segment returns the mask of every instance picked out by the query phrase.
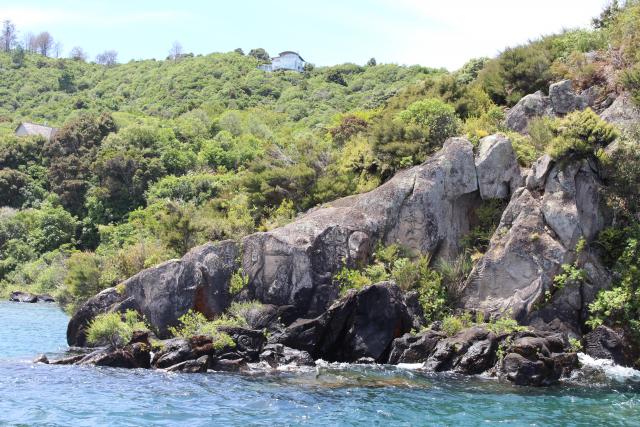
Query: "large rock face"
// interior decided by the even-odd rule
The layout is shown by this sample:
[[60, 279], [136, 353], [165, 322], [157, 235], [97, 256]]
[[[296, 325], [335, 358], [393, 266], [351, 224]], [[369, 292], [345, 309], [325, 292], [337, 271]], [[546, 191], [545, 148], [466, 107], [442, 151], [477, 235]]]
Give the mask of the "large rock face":
[[243, 240], [244, 255], [242, 262], [243, 269], [250, 277], [249, 290], [250, 296], [268, 304], [297, 306], [301, 317], [310, 317], [320, 314], [337, 295], [337, 289], [332, 283], [332, 275], [344, 265], [354, 266], [359, 262], [368, 260], [377, 242], [387, 244], [398, 243], [421, 252], [447, 257], [457, 253], [459, 238], [469, 230], [468, 213], [473, 207], [478, 186], [471, 143], [463, 139], [449, 139], [441, 151], [422, 165], [402, 172], [378, 189], [366, 194], [344, 198], [312, 211], [290, 224], [270, 232], [253, 234]]
[[[601, 206], [600, 185], [596, 173], [587, 161], [552, 166], [544, 159], [539, 162], [539, 168], [551, 170], [542, 173], [534, 169], [527, 180], [531, 189], [523, 187], [516, 191], [503, 215], [499, 226], [491, 241], [488, 251], [474, 269], [466, 284], [463, 299], [464, 308], [486, 312], [492, 315], [501, 315], [508, 312], [521, 321], [534, 321], [540, 317], [531, 316], [537, 303], [541, 303], [547, 291], [552, 289], [553, 279], [560, 271], [562, 264], [571, 263], [576, 259], [575, 246], [581, 236], [590, 242], [606, 224], [606, 216]], [[551, 322], [555, 316], [570, 330], [575, 332], [583, 312], [597, 290], [605, 286], [597, 259], [590, 259], [592, 266], [588, 271], [592, 284], [587, 292], [580, 287], [565, 290], [555, 297], [576, 302], [569, 313], [559, 314], [557, 310], [551, 310], [544, 315], [545, 322]]]
[[362, 358], [370, 358], [382, 363], [387, 361], [393, 340], [410, 331], [412, 327], [412, 320], [405, 304], [402, 292], [395, 284], [386, 282], [370, 286], [358, 292], [352, 291], [345, 297], [338, 301], [323, 314], [315, 319], [300, 319], [289, 326], [277, 340], [287, 346], [308, 352], [315, 359], [321, 358], [329, 361], [354, 362]]
[[564, 115], [576, 110], [582, 110], [586, 108], [588, 104], [587, 100], [580, 95], [576, 94], [573, 89], [573, 85], [571, 80], [565, 80], [552, 84], [549, 89], [549, 96], [553, 112], [557, 115]]
[[377, 243], [398, 243], [406, 247], [438, 257], [451, 257], [457, 254], [460, 238], [469, 231], [469, 215], [478, 201], [478, 183], [472, 145], [466, 139], [452, 138], [446, 142], [442, 150], [421, 165], [402, 172], [385, 184], [371, 192], [338, 200], [309, 212], [287, 226], [269, 232], [251, 234], [238, 243], [228, 241], [196, 247], [180, 260], [173, 260], [143, 271], [124, 282], [121, 294], [112, 289], [88, 302], [69, 323], [68, 338], [70, 345], [84, 345], [84, 327], [97, 313], [128, 308], [138, 309], [162, 337], [166, 336], [168, 328], [178, 322], [178, 318], [192, 308], [210, 317], [222, 313], [230, 303], [228, 287], [231, 275], [241, 266], [250, 281], [242, 297], [281, 307], [290, 306], [287, 318], [312, 318], [322, 313], [338, 297], [338, 290], [332, 281], [333, 274], [345, 265], [353, 266], [369, 260]]

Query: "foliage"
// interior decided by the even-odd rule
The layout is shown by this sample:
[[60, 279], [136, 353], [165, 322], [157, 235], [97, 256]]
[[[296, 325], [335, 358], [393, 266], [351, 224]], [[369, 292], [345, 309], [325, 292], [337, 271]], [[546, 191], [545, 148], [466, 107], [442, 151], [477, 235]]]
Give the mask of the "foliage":
[[612, 125], [605, 122], [594, 112], [589, 108], [583, 111], [577, 111], [569, 114], [559, 123], [555, 133], [557, 135], [546, 149], [549, 155], [555, 159], [562, 159], [569, 156], [578, 157], [594, 156], [598, 149], [602, 149], [616, 138], [618, 134]]
[[175, 327], [170, 327], [169, 331], [173, 336], [188, 339], [195, 336], [202, 335], [210, 336], [213, 340], [213, 345], [216, 350], [220, 350], [224, 348], [235, 348], [236, 344], [227, 333], [219, 331], [218, 328], [225, 326], [239, 327], [246, 326], [242, 320], [232, 318], [222, 315], [214, 320], [209, 320], [201, 313], [190, 310], [184, 315], [179, 318], [179, 326]]
[[442, 319], [442, 330], [446, 335], [450, 337], [455, 335], [459, 332], [466, 328], [471, 327], [473, 323], [471, 317], [470, 313], [465, 313], [459, 316], [451, 315], [447, 316]]
[[117, 312], [99, 314], [89, 324], [87, 330], [87, 343], [94, 345], [99, 345], [105, 342], [113, 348], [121, 348], [130, 342], [133, 331], [144, 331], [148, 329], [144, 321], [141, 320], [137, 312], [133, 310], [127, 310], [124, 314]]
[[623, 251], [616, 263], [615, 267], [616, 279], [613, 287], [609, 290], [604, 290], [599, 293], [595, 301], [589, 306], [590, 316], [587, 324], [593, 328], [606, 323], [615, 326], [629, 327], [635, 334], [640, 334], [640, 294], [638, 290], [640, 286], [640, 225], [636, 224], [628, 229]]
[[240, 269], [233, 274], [230, 280], [229, 291], [231, 295], [236, 295], [240, 293], [244, 289], [245, 289], [248, 284], [248, 276]]

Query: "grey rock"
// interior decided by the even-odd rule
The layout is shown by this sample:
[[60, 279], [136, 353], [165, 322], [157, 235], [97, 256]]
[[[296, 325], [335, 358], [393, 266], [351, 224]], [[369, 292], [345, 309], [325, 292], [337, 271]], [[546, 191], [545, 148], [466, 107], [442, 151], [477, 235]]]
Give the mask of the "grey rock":
[[514, 107], [509, 110], [506, 116], [506, 126], [510, 129], [521, 133], [525, 133], [531, 120], [537, 117], [546, 116], [552, 116], [553, 112], [552, 111], [550, 99], [540, 91], [533, 94], [527, 95], [520, 100]]
[[475, 160], [480, 194], [483, 200], [492, 199], [507, 199], [518, 187], [522, 186], [522, 178], [520, 168], [510, 140], [503, 135], [497, 134], [483, 138], [480, 142], [478, 153]]
[[36, 303], [38, 300], [38, 296], [34, 294], [29, 293], [27, 292], [15, 291], [10, 294], [9, 300], [13, 302], [30, 303]]
[[210, 368], [216, 371], [229, 372], [239, 372], [247, 369], [248, 365], [245, 359], [241, 358], [235, 359], [217, 359], [213, 361]]
[[[542, 195], [525, 188], [517, 190], [503, 214], [500, 224], [491, 240], [489, 249], [473, 270], [466, 283], [463, 293], [463, 306], [470, 310], [488, 312], [492, 317], [509, 314], [521, 321], [542, 319], [531, 315], [548, 290], [552, 289], [553, 279], [560, 271], [562, 264], [571, 263], [577, 258], [574, 249], [578, 240], [583, 236], [589, 243], [607, 223], [607, 214], [603, 207], [597, 173], [587, 161], [553, 166], [549, 172], [539, 174], [535, 188], [544, 188]], [[557, 318], [567, 323], [566, 328], [575, 332], [585, 307], [591, 302], [598, 290], [606, 287], [607, 281], [596, 259], [590, 259], [589, 283], [581, 287], [572, 287], [559, 296], [566, 300], [577, 300], [578, 310], [569, 310], [561, 314], [554, 310], [543, 315], [544, 319]], [[543, 164], [547, 162], [542, 159], [538, 163]]]
[[315, 366], [315, 362], [308, 352], [294, 349], [285, 346], [281, 344], [268, 344], [260, 355], [260, 361], [266, 362], [273, 368], [283, 365], [308, 366]]
[[443, 333], [431, 330], [428, 330], [416, 335], [408, 334], [394, 340], [388, 362], [389, 364], [410, 363], [425, 363], [433, 351], [438, 342], [446, 337]]
[[[496, 337], [488, 331], [479, 327], [473, 327], [462, 331], [453, 337], [440, 340], [436, 345], [432, 353], [424, 364], [425, 369], [436, 372], [455, 370], [466, 373], [473, 374], [480, 373], [492, 366], [497, 346], [495, 343]], [[484, 344], [477, 345], [469, 355], [468, 352], [478, 341]], [[486, 344], [487, 348], [483, 348]]]
[[353, 362], [363, 357], [369, 357], [380, 363], [387, 361], [393, 340], [411, 330], [412, 322], [402, 297], [402, 291], [393, 283], [386, 282], [367, 287], [358, 292], [352, 290], [343, 298], [337, 301], [323, 314], [317, 318], [308, 320], [300, 319], [288, 327], [278, 341], [287, 346], [308, 352], [315, 359], [343, 362]]
[[640, 122], [640, 107], [637, 106], [629, 93], [622, 93], [617, 97], [609, 107], [602, 112], [600, 116], [604, 120], [621, 128], [626, 129], [637, 127]]
[[209, 366], [209, 362], [210, 356], [205, 355], [195, 360], [188, 360], [166, 368], [166, 371], [171, 372], [194, 373], [206, 373]]
[[546, 181], [547, 176], [555, 162], [553, 160], [549, 155], [545, 154], [537, 160], [533, 164], [529, 173], [526, 178], [526, 186], [528, 190], [533, 191], [538, 190], [542, 190]]
[[629, 360], [626, 360], [624, 348], [624, 336], [609, 327], [603, 326], [599, 326], [584, 336], [583, 339], [584, 350], [587, 355], [597, 359], [609, 359], [620, 365], [628, 365]]
[[48, 357], [44, 354], [42, 354], [33, 360], [33, 363], [37, 363], [48, 364], [50, 363]]
[[552, 84], [549, 89], [549, 96], [553, 110], [556, 115], [564, 115], [576, 110], [582, 110], [586, 108], [588, 104], [588, 101], [579, 95], [576, 94], [573, 89], [573, 85], [571, 80], [565, 80]]

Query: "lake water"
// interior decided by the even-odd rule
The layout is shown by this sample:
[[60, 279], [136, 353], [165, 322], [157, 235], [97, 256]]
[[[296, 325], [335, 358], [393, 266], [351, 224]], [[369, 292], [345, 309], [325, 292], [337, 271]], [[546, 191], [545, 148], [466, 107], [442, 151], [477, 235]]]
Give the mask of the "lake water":
[[379, 426], [402, 425], [449, 425], [453, 426], [496, 425], [546, 425], [561, 426], [640, 425], [640, 388], [637, 371], [609, 367], [599, 375], [547, 389], [519, 388], [490, 379], [460, 377], [443, 374], [427, 374], [405, 369], [376, 367], [350, 367], [327, 365], [302, 372], [258, 373], [251, 375], [215, 373], [186, 375], [153, 371], [67, 366], [34, 365], [30, 361], [40, 352], [51, 356], [64, 351], [67, 316], [54, 305], [31, 305], [0, 302], [0, 425], [57, 426], [131, 426], [136, 425], [196, 426], [215, 425], [250, 426], [299, 425], [322, 426], [348, 425]]

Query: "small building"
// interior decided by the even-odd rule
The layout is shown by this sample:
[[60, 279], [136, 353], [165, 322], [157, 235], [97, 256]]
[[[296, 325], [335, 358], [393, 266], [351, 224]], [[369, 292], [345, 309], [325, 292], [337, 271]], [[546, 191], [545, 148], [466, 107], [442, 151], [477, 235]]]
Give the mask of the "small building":
[[305, 61], [298, 53], [291, 51], [284, 51], [279, 54], [279, 56], [271, 58], [271, 64], [265, 64], [258, 67], [265, 71], [290, 70], [290, 71], [303, 72], [304, 70]]
[[45, 138], [49, 141], [51, 141], [55, 135], [57, 129], [55, 128], [28, 122], [22, 122], [15, 130], [15, 136], [22, 136], [39, 135]]

